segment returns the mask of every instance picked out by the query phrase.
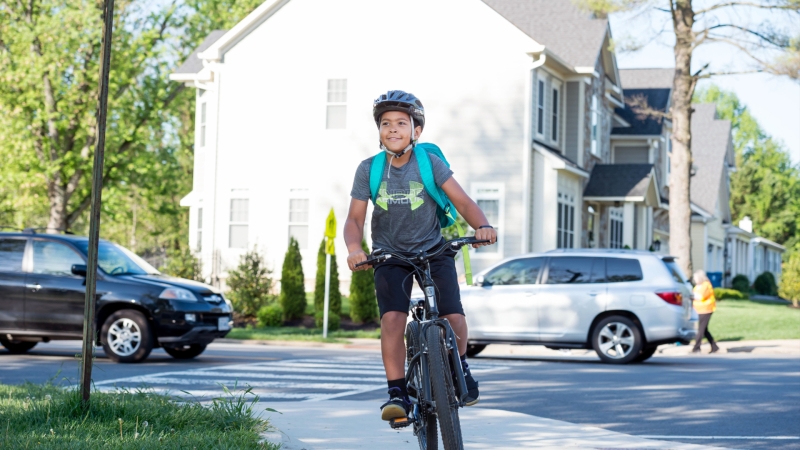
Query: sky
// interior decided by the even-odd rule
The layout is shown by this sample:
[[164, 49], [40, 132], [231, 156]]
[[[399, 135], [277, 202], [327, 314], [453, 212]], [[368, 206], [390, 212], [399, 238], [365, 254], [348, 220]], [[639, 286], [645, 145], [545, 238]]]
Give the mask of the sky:
[[[717, 76], [700, 82], [699, 87], [707, 86], [712, 83], [735, 93], [767, 133], [783, 143], [794, 164], [800, 164], [800, 83], [787, 78], [761, 73]], [[617, 61], [620, 69], [674, 67], [673, 38], [667, 14], [658, 13], [636, 14], [629, 13], [611, 14], [610, 20], [612, 35], [617, 42], [636, 42], [645, 44], [639, 51], [631, 52], [617, 50]], [[695, 52], [693, 59], [693, 71], [710, 62], [709, 68], [715, 71], [746, 70], [752, 68], [751, 62], [732, 46], [717, 43], [700, 45]], [[736, 11], [734, 17], [719, 18], [754, 27], [769, 21], [781, 27], [795, 27], [799, 24], [783, 16], [767, 13], [748, 11]], [[650, 41], [665, 25], [668, 31]]]

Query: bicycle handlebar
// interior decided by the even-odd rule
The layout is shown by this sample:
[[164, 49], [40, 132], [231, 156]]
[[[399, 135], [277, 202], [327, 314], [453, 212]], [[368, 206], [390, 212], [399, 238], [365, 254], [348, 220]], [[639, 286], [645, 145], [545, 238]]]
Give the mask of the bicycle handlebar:
[[383, 262], [392, 257], [397, 257], [415, 263], [423, 263], [443, 253], [449, 247], [456, 251], [466, 245], [484, 243], [490, 243], [490, 240], [481, 240], [477, 239], [473, 236], [457, 238], [446, 242], [437, 249], [429, 253], [422, 252], [410, 257], [391, 251], [380, 249], [375, 249], [368, 259], [355, 265], [356, 268], [366, 265], [373, 265], [377, 263]]

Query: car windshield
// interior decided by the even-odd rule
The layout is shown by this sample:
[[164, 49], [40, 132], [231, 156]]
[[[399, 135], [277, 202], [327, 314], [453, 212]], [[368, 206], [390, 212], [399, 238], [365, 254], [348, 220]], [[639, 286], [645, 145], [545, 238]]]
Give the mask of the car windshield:
[[[112, 275], [135, 275], [158, 274], [161, 273], [140, 257], [121, 246], [107, 242], [99, 242], [98, 265], [105, 273]], [[84, 254], [88, 255], [88, 241], [76, 244]]]

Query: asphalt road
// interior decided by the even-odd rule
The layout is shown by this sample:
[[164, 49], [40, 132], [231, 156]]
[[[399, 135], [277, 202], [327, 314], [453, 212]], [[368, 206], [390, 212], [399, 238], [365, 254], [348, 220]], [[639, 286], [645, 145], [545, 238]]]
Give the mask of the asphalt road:
[[[477, 357], [470, 361], [481, 387], [483, 407], [506, 410], [602, 428], [631, 435], [732, 448], [774, 449], [800, 449], [800, 439], [768, 439], [764, 437], [800, 437], [800, 360], [795, 356], [729, 354], [693, 356], [656, 356], [644, 364], [616, 366], [602, 364], [594, 356], [527, 357], [523, 358]], [[220, 384], [252, 387], [264, 402], [295, 400], [373, 400], [377, 408], [386, 398], [379, 353], [375, 351], [322, 348], [302, 348], [225, 344], [213, 344], [202, 356], [190, 361], [176, 361], [160, 350], [155, 350], [146, 363], [130, 365], [115, 364], [105, 358], [100, 348], [94, 370], [95, 385], [100, 389], [148, 387], [177, 394], [208, 398], [222, 394]], [[0, 349], [0, 383], [17, 384], [27, 381], [39, 383], [49, 380], [63, 384], [74, 384], [78, 375], [78, 362], [74, 355], [80, 351], [80, 342], [41, 343], [27, 355], [12, 355]]]

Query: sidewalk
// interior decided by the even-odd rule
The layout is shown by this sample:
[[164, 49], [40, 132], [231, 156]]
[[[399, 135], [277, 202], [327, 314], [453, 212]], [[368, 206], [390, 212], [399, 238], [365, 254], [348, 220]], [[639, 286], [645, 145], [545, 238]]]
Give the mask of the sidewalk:
[[[280, 413], [260, 411], [278, 431], [264, 434], [269, 442], [282, 444], [282, 450], [292, 450], [415, 449], [420, 448], [410, 427], [402, 430], [392, 430], [379, 416], [377, 402], [332, 400], [320, 402], [289, 402], [264, 404]], [[646, 439], [614, 432], [595, 427], [585, 426], [523, 414], [493, 409], [485, 409], [477, 406], [460, 410], [461, 426], [465, 449], [484, 449], [503, 450], [561, 448], [604, 449], [664, 449], [687, 450], [713, 449], [718, 450], [722, 448]]]

